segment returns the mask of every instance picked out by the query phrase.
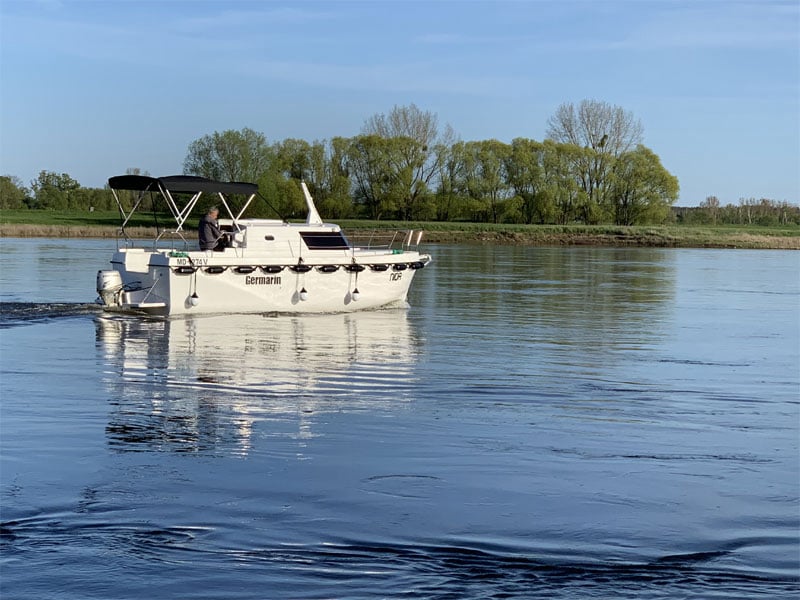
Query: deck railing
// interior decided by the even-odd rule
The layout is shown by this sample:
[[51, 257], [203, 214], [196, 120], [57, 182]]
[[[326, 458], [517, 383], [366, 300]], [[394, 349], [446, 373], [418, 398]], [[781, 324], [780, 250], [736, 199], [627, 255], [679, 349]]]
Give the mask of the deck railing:
[[422, 230], [393, 230], [381, 229], [367, 230], [359, 229], [345, 232], [346, 237], [354, 248], [374, 250], [382, 249], [401, 250], [409, 250], [417, 248], [421, 240], [423, 232]]

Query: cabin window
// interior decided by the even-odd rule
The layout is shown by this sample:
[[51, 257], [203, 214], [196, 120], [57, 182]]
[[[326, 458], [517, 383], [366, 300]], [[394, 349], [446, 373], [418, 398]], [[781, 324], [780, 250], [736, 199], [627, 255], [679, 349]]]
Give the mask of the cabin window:
[[301, 232], [300, 234], [306, 245], [310, 250], [333, 249], [349, 249], [349, 245], [344, 235], [340, 232]]

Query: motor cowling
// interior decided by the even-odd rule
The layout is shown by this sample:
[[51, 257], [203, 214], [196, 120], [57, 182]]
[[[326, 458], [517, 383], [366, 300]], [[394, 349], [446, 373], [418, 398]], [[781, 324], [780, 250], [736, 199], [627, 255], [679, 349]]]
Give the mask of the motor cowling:
[[123, 284], [120, 272], [115, 270], [102, 270], [97, 272], [97, 291], [103, 303], [107, 306], [119, 306], [119, 295], [123, 288]]

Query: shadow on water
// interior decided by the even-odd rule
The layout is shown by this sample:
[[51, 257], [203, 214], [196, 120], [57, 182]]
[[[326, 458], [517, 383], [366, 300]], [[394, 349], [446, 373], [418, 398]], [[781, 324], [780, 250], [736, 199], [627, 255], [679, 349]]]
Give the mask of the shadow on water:
[[371, 410], [407, 401], [415, 382], [412, 371], [420, 348], [404, 309], [348, 314], [293, 316], [249, 315], [223, 315], [173, 319], [148, 319], [101, 316], [95, 320], [98, 358], [114, 410], [107, 428], [109, 444], [119, 450], [166, 450], [178, 452], [220, 452], [247, 453], [253, 423], [279, 415], [297, 415], [298, 437], [313, 437], [312, 423], [321, 412]]

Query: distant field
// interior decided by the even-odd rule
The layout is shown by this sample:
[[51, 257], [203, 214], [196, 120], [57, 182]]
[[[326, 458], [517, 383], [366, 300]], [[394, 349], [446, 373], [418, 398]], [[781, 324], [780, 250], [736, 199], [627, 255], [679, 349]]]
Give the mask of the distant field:
[[800, 227], [723, 226], [667, 225], [658, 226], [570, 225], [540, 225], [432, 222], [383, 222], [338, 220], [343, 229], [421, 229], [425, 231], [424, 239], [430, 242], [466, 242], [502, 243], [525, 245], [624, 245], [666, 247], [766, 248], [789, 249], [800, 249]]
[[[800, 227], [726, 226], [667, 225], [661, 226], [618, 226], [489, 224], [485, 223], [375, 221], [362, 220], [336, 220], [346, 230], [393, 229], [421, 229], [425, 231], [423, 241], [437, 243], [452, 243], [467, 242], [527, 245], [581, 245], [679, 247], [766, 248], [800, 249]], [[117, 235], [120, 219], [118, 212], [2, 210], [0, 214], [0, 237], [113, 237]], [[152, 214], [137, 214], [129, 225], [128, 232], [132, 237], [150, 237], [154, 232]], [[161, 215], [158, 220], [161, 228], [173, 222], [168, 215]], [[195, 227], [193, 221], [187, 229]]]
[[[0, 225], [19, 224], [87, 227], [94, 226], [104, 226], [118, 228], [121, 223], [120, 213], [116, 211], [96, 211], [92, 212], [78, 211], [23, 210], [0, 210]], [[153, 222], [152, 214], [137, 214], [132, 217], [131, 226], [151, 226]], [[169, 223], [170, 215], [163, 215], [163, 223]]]

